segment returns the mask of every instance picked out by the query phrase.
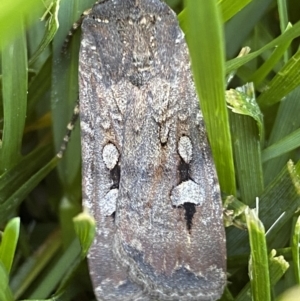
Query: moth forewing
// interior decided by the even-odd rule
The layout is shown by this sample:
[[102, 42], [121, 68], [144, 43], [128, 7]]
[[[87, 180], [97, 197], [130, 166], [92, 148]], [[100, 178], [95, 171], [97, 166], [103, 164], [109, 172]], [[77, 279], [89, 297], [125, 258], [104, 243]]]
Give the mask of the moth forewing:
[[226, 259], [225, 240], [220, 193], [214, 166], [192, 78], [187, 47], [175, 15], [167, 5], [158, 0], [107, 0], [94, 6], [83, 22], [79, 69], [83, 172], [83, 202], [97, 220], [97, 234], [89, 254], [89, 266], [96, 295], [99, 300], [215, 300], [221, 296], [226, 282]]

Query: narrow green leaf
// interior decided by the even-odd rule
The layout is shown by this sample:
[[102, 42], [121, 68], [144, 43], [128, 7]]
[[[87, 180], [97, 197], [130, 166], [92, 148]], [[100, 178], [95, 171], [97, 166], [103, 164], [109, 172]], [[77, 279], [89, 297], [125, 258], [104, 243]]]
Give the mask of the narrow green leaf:
[[21, 218], [18, 217], [11, 219], [6, 226], [4, 232], [2, 236], [2, 239], [0, 247], [0, 263], [1, 261], [8, 274], [10, 273], [15, 253], [18, 240], [19, 236], [20, 224], [20, 219]]
[[[239, 50], [246, 45], [249, 46], [247, 39], [247, 38], [251, 37], [251, 40], [254, 36], [254, 44], [256, 37], [255, 28], [260, 22], [263, 17], [269, 9], [270, 4], [274, 0], [252, 0], [247, 6], [232, 18], [225, 24], [226, 48], [226, 53], [228, 58], [234, 57]], [[252, 49], [256, 49], [256, 47]]]
[[256, 301], [260, 301], [262, 300], [267, 301], [271, 300], [270, 282], [269, 269], [267, 247], [265, 238], [265, 234], [264, 227], [254, 210], [249, 209], [245, 211], [246, 219], [249, 235], [251, 251], [250, 259], [249, 264], [249, 275], [250, 279], [252, 296], [252, 300]]
[[236, 14], [241, 10], [248, 4], [253, 0], [244, 0], [240, 1], [232, 0], [219, 0], [218, 3], [220, 6], [221, 14], [223, 18], [223, 22], [225, 22], [235, 15]]
[[[300, 127], [300, 117], [299, 119], [300, 104], [299, 100], [300, 96], [300, 87], [298, 87], [288, 95], [284, 98], [286, 99], [280, 103], [279, 108], [277, 112], [276, 117], [270, 136], [268, 140], [268, 147], [284, 138], [291, 133], [296, 130]], [[273, 181], [275, 175], [277, 175], [286, 164], [286, 163], [292, 156], [290, 152], [275, 158], [268, 161], [264, 164], [264, 176], [266, 185]]]
[[[279, 16], [280, 26], [281, 32], [284, 32], [286, 28], [289, 23], [288, 10], [287, 4], [287, 0], [277, 0]], [[289, 57], [289, 53], [287, 50], [284, 55], [284, 61], [285, 63], [288, 61]]]
[[[264, 138], [263, 118], [259, 108], [255, 100], [254, 90], [253, 85], [249, 84], [234, 90], [227, 91], [227, 101], [231, 106], [232, 111], [239, 114], [231, 114], [230, 117], [231, 121], [232, 137], [236, 170], [236, 174], [242, 201], [248, 205], [252, 203], [259, 194], [260, 196], [264, 188], [261, 158], [261, 151], [260, 140]], [[247, 115], [249, 116], [243, 116], [240, 114]]]
[[248, 83], [242, 87], [238, 87], [235, 89], [231, 89], [226, 92], [226, 100], [229, 105], [229, 108], [235, 113], [252, 117], [256, 121], [259, 132], [260, 140], [264, 141], [263, 115], [255, 99], [255, 92], [254, 87], [252, 83]]
[[0, 176], [0, 209], [5, 210], [2, 206], [10, 206], [7, 200], [11, 195], [17, 191], [19, 187], [23, 185], [31, 176], [41, 168], [42, 168], [45, 161], [50, 160], [52, 153], [52, 148], [48, 145], [38, 147], [33, 151], [19, 161], [17, 165]]
[[260, 141], [257, 126], [254, 120], [247, 116], [243, 116], [238, 114], [230, 114], [233, 146], [236, 168], [237, 181], [241, 196], [240, 197], [243, 202], [248, 205], [254, 202], [256, 197], [262, 193], [264, 188], [261, 155]]
[[[273, 288], [288, 269], [289, 267], [289, 263], [285, 260], [283, 256], [276, 256], [276, 251], [274, 250], [273, 249], [269, 255], [269, 267], [270, 283], [272, 287]], [[249, 281], [240, 292], [236, 298], [235, 301], [250, 301], [255, 300], [252, 298], [251, 291], [251, 286]]]
[[273, 158], [275, 158], [281, 155], [291, 151], [299, 147], [300, 147], [300, 129], [298, 129], [285, 137], [279, 141], [271, 145], [262, 151], [262, 158], [263, 162], [264, 162]]
[[[270, 106], [278, 102], [284, 98], [288, 94], [298, 86], [300, 85], [300, 78], [299, 74], [300, 66], [300, 50], [299, 50], [275, 76], [269, 84], [266, 90], [259, 96], [257, 100], [259, 104], [263, 107]], [[288, 32], [292, 30], [291, 28]]]
[[81, 251], [80, 244], [77, 237], [69, 246], [56, 263], [54, 263], [51, 269], [40, 284], [34, 290], [29, 297], [29, 299], [43, 299], [47, 298], [54, 289], [61, 283], [61, 285], [64, 283], [66, 276], [70, 277], [70, 271], [74, 272], [74, 267], [77, 267], [81, 260], [81, 255], [80, 257]]
[[58, 12], [59, 8], [60, 0], [56, 0], [51, 3], [51, 7], [50, 11], [46, 10], [50, 15], [48, 22], [47, 28], [44, 36], [38, 47], [38, 48], [29, 61], [30, 66], [37, 60], [40, 55], [46, 48], [50, 43], [54, 37], [56, 33], [59, 26], [58, 19]]
[[14, 166], [21, 156], [21, 146], [25, 121], [26, 116], [27, 94], [27, 59], [26, 38], [22, 19], [18, 12], [16, 12], [20, 19], [16, 22], [15, 27], [17, 27], [21, 34], [2, 50], [2, 80], [4, 119], [2, 145], [0, 155], [0, 173]]
[[300, 36], [300, 21], [299, 21], [289, 30], [285, 32], [281, 35], [260, 49], [245, 56], [239, 57], [240, 58], [235, 58], [226, 62], [226, 74], [228, 74], [237, 69], [248, 62], [257, 57], [265, 51], [292, 40], [297, 37]]
[[13, 297], [12, 293], [9, 286], [9, 278], [8, 273], [0, 259], [0, 284], [1, 282], [0, 291], [0, 301], [15, 301]]
[[192, 63], [194, 78], [201, 104], [201, 108], [205, 119], [208, 135], [216, 167], [221, 188], [224, 193], [230, 194], [234, 194], [236, 189], [233, 160], [228, 114], [226, 106], [224, 89], [225, 85], [224, 60], [224, 45], [220, 14], [217, 5], [216, 0], [212, 1], [198, 1], [186, 0], [187, 15], [189, 27], [187, 37]]
[[[278, 232], [289, 222], [297, 208], [300, 206], [300, 161], [295, 166], [290, 160], [282, 170], [265, 189], [259, 198], [260, 202], [260, 217], [266, 229], [268, 229], [267, 236], [268, 246], [273, 248], [273, 244], [286, 244], [288, 241], [288, 236], [278, 235]], [[249, 252], [249, 247], [247, 233], [232, 227], [227, 230], [227, 238], [228, 254], [233, 255], [243, 254]], [[255, 207], [255, 201], [250, 206]]]
[[26, 259], [26, 261], [20, 267], [16, 272], [10, 283], [11, 288], [14, 293], [14, 297], [16, 300], [20, 298], [29, 287], [36, 278], [41, 275], [46, 266], [54, 257], [57, 253], [62, 244], [59, 230], [52, 233], [33, 255]]
[[[272, 70], [277, 63], [284, 54], [290, 45], [291, 44], [291, 40], [282, 43], [277, 47], [275, 49], [270, 57], [248, 78], [248, 81], [253, 81], [256, 87], [257, 86], [258, 86], [266, 77]], [[291, 29], [293, 25], [289, 24], [287, 28], [287, 30]]]
[[23, 31], [18, 25], [19, 21], [29, 15], [39, 3], [39, 1], [33, 0], [29, 0], [25, 1], [21, 0], [15, 0], [13, 1], [0, 1], [0, 47], [6, 45], [19, 34]]
[[4, 220], [8, 217], [7, 216], [11, 215], [14, 211], [21, 203], [24, 199], [34, 187], [36, 187], [39, 182], [55, 168], [59, 160], [56, 156], [53, 159], [32, 176], [17, 189], [6, 201], [3, 205], [0, 205], [0, 220]]
[[[62, 1], [60, 7], [58, 17], [60, 25], [59, 29], [53, 41], [52, 90], [51, 88], [52, 111], [54, 138], [55, 145], [58, 152], [66, 131], [66, 127], [72, 115], [78, 96], [78, 66], [79, 40], [80, 30], [76, 32], [68, 46], [67, 53], [62, 53], [62, 48], [68, 33], [71, 28], [73, 23], [77, 21], [83, 11], [92, 6], [96, 1], [90, 0], [83, 1], [76, 0], [72, 1]], [[65, 186], [70, 195], [74, 195], [75, 190], [77, 189], [77, 195], [80, 195], [80, 164], [80, 139], [79, 126], [77, 126], [72, 134], [72, 138], [65, 153], [62, 161], [58, 167], [59, 176], [63, 185]]]
[[233, 225], [241, 229], [246, 230], [246, 225], [244, 212], [248, 206], [241, 202], [236, 198], [233, 196], [229, 196], [225, 199], [224, 204], [224, 221], [225, 227], [230, 227], [228, 226]]
[[86, 255], [92, 243], [95, 236], [96, 227], [96, 223], [93, 217], [85, 212], [83, 212], [74, 217], [73, 219], [75, 230], [78, 237], [80, 241], [82, 252], [82, 257], [83, 259]]
[[292, 237], [292, 246], [291, 244], [293, 259], [293, 266], [296, 282], [299, 286], [300, 284], [300, 253], [299, 249], [300, 243], [300, 217], [299, 215], [294, 226], [294, 229]]
[[62, 230], [63, 241], [64, 247], [65, 248], [73, 241], [76, 236], [76, 234], [74, 230], [73, 219], [81, 210], [81, 204], [78, 203], [80, 202], [75, 202], [66, 196], [63, 196], [61, 200], [60, 199], [59, 209], [59, 213], [60, 223]]
[[[35, 115], [37, 104], [42, 100], [40, 99], [46, 98], [47, 102], [50, 103], [50, 99], [49, 99], [48, 95], [51, 85], [51, 79], [49, 75], [50, 73], [51, 75], [51, 63], [52, 65], [51, 57], [49, 57], [45, 62], [39, 71], [29, 84], [28, 91], [28, 102], [27, 113], [28, 113], [27, 117], [30, 121], [31, 120], [33, 115], [34, 117]], [[50, 104], [49, 107], [50, 109]]]
[[[218, 0], [218, 5], [220, 8], [222, 20], [224, 22], [228, 21], [228, 20], [241, 10], [248, 4], [253, 0], [243, 0], [239, 1], [233, 0]], [[185, 33], [187, 34], [187, 33], [189, 26], [187, 20], [187, 10], [183, 9], [178, 16], [178, 21], [179, 19], [180, 26]]]

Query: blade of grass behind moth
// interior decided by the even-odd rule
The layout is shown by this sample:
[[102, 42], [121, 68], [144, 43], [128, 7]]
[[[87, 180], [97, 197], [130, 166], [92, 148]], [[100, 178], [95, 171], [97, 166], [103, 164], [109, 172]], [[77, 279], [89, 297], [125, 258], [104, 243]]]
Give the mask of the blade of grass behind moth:
[[[28, 94], [27, 121], [31, 120], [32, 116], [34, 116], [36, 112], [36, 106], [39, 101], [44, 97], [45, 98], [47, 97], [48, 102], [47, 102], [49, 105], [48, 94], [51, 84], [51, 79], [49, 75], [51, 72], [52, 63], [52, 59], [53, 58], [49, 57], [48, 58], [43, 65], [36, 76], [33, 78], [29, 85], [28, 90]], [[48, 108], [51, 106], [47, 106]]]
[[299, 147], [300, 147], [300, 128], [299, 128], [279, 141], [271, 145], [265, 149], [264, 150], [262, 154], [262, 159], [264, 162], [271, 159], [287, 153]]
[[[269, 248], [274, 247], [273, 244], [284, 246], [288, 241], [289, 237], [286, 235], [277, 235], [291, 219], [297, 209], [300, 205], [300, 161], [295, 166], [290, 160], [282, 170], [265, 189], [261, 196], [259, 197], [260, 203], [260, 218], [268, 232], [266, 236]], [[232, 227], [227, 229], [227, 244], [229, 256], [243, 254], [249, 252], [249, 246], [247, 237], [247, 233], [238, 229]], [[255, 208], [255, 201], [250, 206]]]
[[33, 283], [36, 279], [42, 275], [47, 266], [55, 257], [58, 253], [61, 248], [62, 244], [61, 238], [61, 234], [57, 229], [50, 234], [34, 253], [30, 257], [26, 258], [25, 262], [16, 270], [10, 283], [11, 288], [14, 294], [15, 301], [16, 300], [20, 299], [22, 296], [31, 285], [34, 286], [35, 284]]
[[258, 301], [262, 300], [267, 301], [271, 300], [270, 281], [269, 269], [267, 249], [264, 227], [260, 220], [255, 212], [255, 209], [249, 209], [245, 211], [247, 225], [249, 236], [251, 252], [250, 256], [249, 265], [249, 274], [251, 286], [252, 298], [253, 301]]
[[[27, 155], [22, 158], [13, 168], [9, 170], [5, 173], [1, 175], [0, 180], [0, 223], [5, 222], [10, 215], [15, 211], [17, 207], [23, 200], [32, 190], [35, 186], [29, 184], [32, 178], [33, 177], [40, 172], [40, 171], [51, 158], [52, 149], [48, 145], [39, 147]], [[40, 178], [36, 183], [37, 185], [42, 179], [42, 174]]]
[[9, 285], [9, 277], [7, 272], [4, 266], [0, 260], [0, 281], [1, 285], [0, 290], [0, 300], [3, 301], [13, 301], [16, 299], [14, 299], [11, 291]]
[[20, 34], [20, 28], [18, 24], [20, 20], [20, 16], [25, 17], [33, 12], [35, 7], [40, 4], [35, 0], [29, 0], [25, 1], [21, 0], [15, 0], [13, 1], [0, 1], [0, 47], [10, 44], [11, 40]]
[[0, 248], [0, 260], [3, 264], [7, 272], [10, 273], [12, 265], [19, 236], [20, 224], [20, 218], [16, 217], [16, 218], [11, 219], [7, 224], [2, 235], [2, 238]]
[[[79, 39], [80, 29], [76, 32], [68, 46], [67, 53], [62, 53], [62, 46], [73, 23], [79, 18], [80, 14], [95, 1], [89, 0], [81, 1], [78, 0], [74, 1], [62, 1], [59, 12], [58, 17], [60, 24], [59, 29], [53, 41], [53, 54], [52, 77], [52, 110], [54, 138], [57, 151], [59, 149], [66, 131], [66, 127], [72, 115], [75, 104], [78, 98], [78, 63]], [[71, 185], [74, 190], [72, 183], [75, 179], [78, 173], [80, 166], [79, 125], [72, 134], [72, 138], [64, 155], [64, 158], [59, 166], [59, 173], [62, 183], [67, 187]], [[79, 183], [76, 184], [80, 187]]]
[[[248, 81], [253, 81], [255, 86], [259, 86], [276, 65], [282, 56], [286, 52], [290, 45], [292, 41], [291, 40], [281, 44], [277, 47], [276, 47], [271, 55], [266, 60], [248, 79]], [[290, 25], [288, 25], [287, 30], [291, 29], [293, 27]]]
[[[285, 65], [275, 76], [268, 85], [268, 89], [261, 93], [257, 100], [261, 107], [265, 107], [273, 105], [281, 100], [288, 94], [300, 85], [300, 78], [299, 74], [300, 64], [300, 50], [298, 50], [293, 56]], [[288, 33], [291, 29], [287, 31]]]
[[73, 220], [75, 231], [79, 239], [81, 246], [82, 251], [81, 255], [83, 259], [86, 255], [93, 241], [95, 235], [96, 223], [93, 217], [86, 212], [83, 212], [74, 217]]
[[[289, 22], [288, 11], [287, 5], [287, 1], [285, 0], [277, 0], [279, 17], [280, 25], [281, 32], [284, 32]], [[286, 51], [284, 55], [284, 62], [286, 63], [290, 57], [291, 56], [289, 52], [290, 51]]]
[[[272, 0], [252, 0], [250, 4], [248, 5], [241, 11], [237, 14], [230, 20], [226, 23], [225, 27], [226, 45], [226, 52], [228, 57], [230, 58], [236, 55], [237, 52], [244, 46], [243, 44], [245, 40], [261, 18], [265, 13], [269, 6]], [[236, 33], [238, 28], [238, 34]]]
[[221, 22], [221, 18], [216, 1], [197, 1], [187, 0], [186, 3], [188, 23], [187, 39], [191, 56], [194, 78], [200, 101], [202, 110], [215, 163], [221, 188], [224, 193], [231, 194], [235, 194], [235, 179], [231, 141], [229, 126], [229, 121], [225, 98], [224, 46]]
[[2, 50], [2, 87], [3, 97], [4, 119], [2, 145], [0, 155], [0, 173], [9, 169], [15, 165], [21, 157], [21, 147], [26, 115], [27, 97], [27, 61], [26, 38], [21, 16], [17, 13], [19, 15], [19, 19], [14, 26], [19, 28], [20, 35]]
[[[288, 135], [300, 127], [300, 120], [299, 116], [300, 108], [300, 104], [299, 100], [300, 96], [300, 86], [286, 96], [284, 101], [280, 103], [276, 118], [268, 142], [268, 147], [279, 141], [283, 139]], [[284, 166], [288, 160], [293, 156], [290, 152], [268, 161], [264, 165], [264, 180], [266, 185], [270, 183], [274, 179], [274, 175], [278, 174]]]
[[[77, 72], [78, 68], [78, 35], [75, 36], [73, 42], [68, 49], [69, 53], [62, 53], [62, 45], [72, 24], [79, 14], [76, 10], [78, 7], [78, 0], [74, 1], [62, 1], [59, 11], [58, 18], [60, 25], [59, 29], [53, 41], [52, 85], [51, 93], [53, 128], [54, 139], [56, 150], [58, 151], [63, 140], [66, 130], [66, 126], [71, 118], [74, 106], [78, 96]], [[76, 179], [76, 175], [79, 170], [80, 159], [79, 140], [79, 132], [77, 127], [72, 134], [72, 138], [61, 162], [58, 167], [59, 176], [63, 185], [67, 186], [72, 186], [72, 182]]]
[[263, 47], [256, 51], [244, 56], [232, 59], [226, 62], [226, 74], [228, 74], [237, 69], [241, 66], [245, 64], [255, 58], [261, 54], [265, 51], [272, 48], [276, 47], [282, 43], [285, 43], [296, 38], [300, 36], [300, 21], [299, 21], [289, 30], [288, 30], [275, 39], [274, 39], [269, 43]]
[[44, 299], [48, 297], [53, 291], [57, 286], [60, 283], [67, 277], [70, 277], [70, 271], [74, 272], [74, 267], [77, 267], [81, 260], [81, 249], [80, 244], [77, 238], [72, 241], [65, 251], [52, 266], [43, 280], [40, 284], [36, 286], [34, 290], [30, 295], [28, 299]]
[[223, 23], [227, 21], [235, 15], [250, 3], [251, 3], [252, 0], [244, 0], [240, 1], [232, 0], [220, 0], [222, 1], [218, 1], [218, 3], [220, 6], [221, 14], [223, 19]]
[[[60, 26], [53, 41], [52, 87], [51, 93], [54, 141], [57, 151], [60, 147], [66, 132], [66, 127], [70, 120], [78, 97], [78, 59], [80, 30], [78, 30], [72, 38], [65, 53], [62, 53], [62, 47], [69, 31], [75, 21], [77, 21], [83, 11], [91, 6], [96, 1], [88, 0], [82, 1], [77, 0], [73, 1], [62, 1], [58, 16]], [[80, 139], [79, 124], [77, 124], [71, 136], [71, 139], [63, 158], [58, 167], [58, 175], [63, 188], [62, 197], [60, 204], [60, 219], [62, 228], [63, 240], [65, 246], [73, 240], [75, 233], [72, 224], [72, 217], [80, 211], [81, 180], [80, 171]]]
[[[280, 279], [285, 273], [288, 269], [289, 268], [289, 264], [285, 259], [283, 256], [275, 256], [277, 252], [273, 249], [269, 255], [269, 270], [271, 289], [275, 286]], [[250, 282], [248, 282], [240, 292], [236, 298], [235, 301], [253, 301], [251, 294], [251, 289]]]
[[[235, 15], [253, 0], [243, 0], [239, 1], [233, 0], [221, 0], [223, 1], [218, 1], [218, 4], [220, 8], [222, 19], [224, 23], [234, 16]], [[183, 9], [178, 16], [180, 26], [185, 33], [187, 33], [188, 25], [186, 21], [187, 21], [187, 10]]]
[[49, 45], [53, 38], [59, 26], [57, 16], [58, 13], [60, 0], [57, 0], [50, 4], [51, 7], [49, 12], [50, 16], [47, 22], [46, 30], [44, 34], [43, 38], [40, 43], [34, 54], [32, 56], [29, 61], [29, 65], [32, 66], [35, 61], [37, 60], [40, 55], [46, 48]]
[[300, 216], [298, 216], [294, 224], [292, 239], [291, 247], [292, 249], [293, 263], [293, 267], [295, 278], [297, 284], [300, 285], [300, 253], [299, 249], [300, 239]]
[[264, 189], [261, 159], [261, 154], [260, 141], [258, 135], [257, 123], [250, 117], [232, 113], [230, 115], [233, 141], [236, 167], [237, 183], [238, 181], [241, 197], [241, 201], [248, 205], [252, 203], [257, 196], [261, 195]]
[[24, 199], [28, 194], [30, 192], [36, 187], [38, 183], [48, 175], [56, 166], [59, 160], [57, 157], [55, 157], [40, 169], [20, 186], [18, 188], [6, 201], [4, 205], [0, 207], [0, 220], [5, 220], [9, 214], [12, 214], [12, 212]]
[[254, 88], [252, 84], [248, 84], [233, 90], [226, 91], [226, 100], [233, 112], [230, 116], [232, 133], [232, 137], [236, 170], [237, 181], [239, 184], [239, 188], [241, 195], [241, 199], [245, 204], [249, 205], [262, 193], [264, 188], [262, 167], [261, 158], [261, 143], [264, 139], [263, 117], [255, 100]]

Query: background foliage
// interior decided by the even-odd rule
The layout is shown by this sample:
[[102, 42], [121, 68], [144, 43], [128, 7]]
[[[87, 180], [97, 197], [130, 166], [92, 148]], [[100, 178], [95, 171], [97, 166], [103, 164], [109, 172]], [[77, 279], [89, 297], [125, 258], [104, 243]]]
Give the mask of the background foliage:
[[[228, 285], [221, 300], [298, 300], [300, 279], [299, 246], [300, 165], [299, 160], [300, 132], [300, 56], [299, 47], [300, 25], [300, 2], [296, 0], [246, 0], [192, 1], [168, 0], [168, 4], [177, 12], [180, 24], [185, 32], [191, 55], [193, 70], [223, 195], [228, 255]], [[94, 221], [81, 211], [80, 146], [79, 127], [77, 127], [64, 158], [60, 161], [55, 155], [60, 145], [78, 93], [77, 78], [80, 31], [76, 33], [65, 54], [61, 52], [63, 42], [71, 25], [85, 9], [91, 7], [93, 0], [44, 0], [5, 0], [0, 2], [0, 44], [1, 48], [0, 107], [1, 146], [0, 153], [0, 226], [2, 230], [0, 249], [0, 300], [94, 300], [86, 263], [84, 259], [94, 231]]]

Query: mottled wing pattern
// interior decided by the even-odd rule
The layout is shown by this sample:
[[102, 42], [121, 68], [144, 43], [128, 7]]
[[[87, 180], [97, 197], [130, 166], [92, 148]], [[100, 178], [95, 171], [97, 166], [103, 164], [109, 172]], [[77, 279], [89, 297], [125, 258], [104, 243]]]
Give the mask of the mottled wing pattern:
[[94, 216], [97, 222], [97, 235], [89, 255], [89, 264], [96, 294], [99, 300], [178, 300], [215, 300], [221, 296], [226, 282], [226, 261], [225, 238], [219, 187], [192, 78], [188, 53], [183, 34], [178, 25], [175, 14], [160, 0], [109, 0], [95, 6], [84, 21], [80, 55], [80, 99], [83, 165], [83, 194], [84, 204]]

